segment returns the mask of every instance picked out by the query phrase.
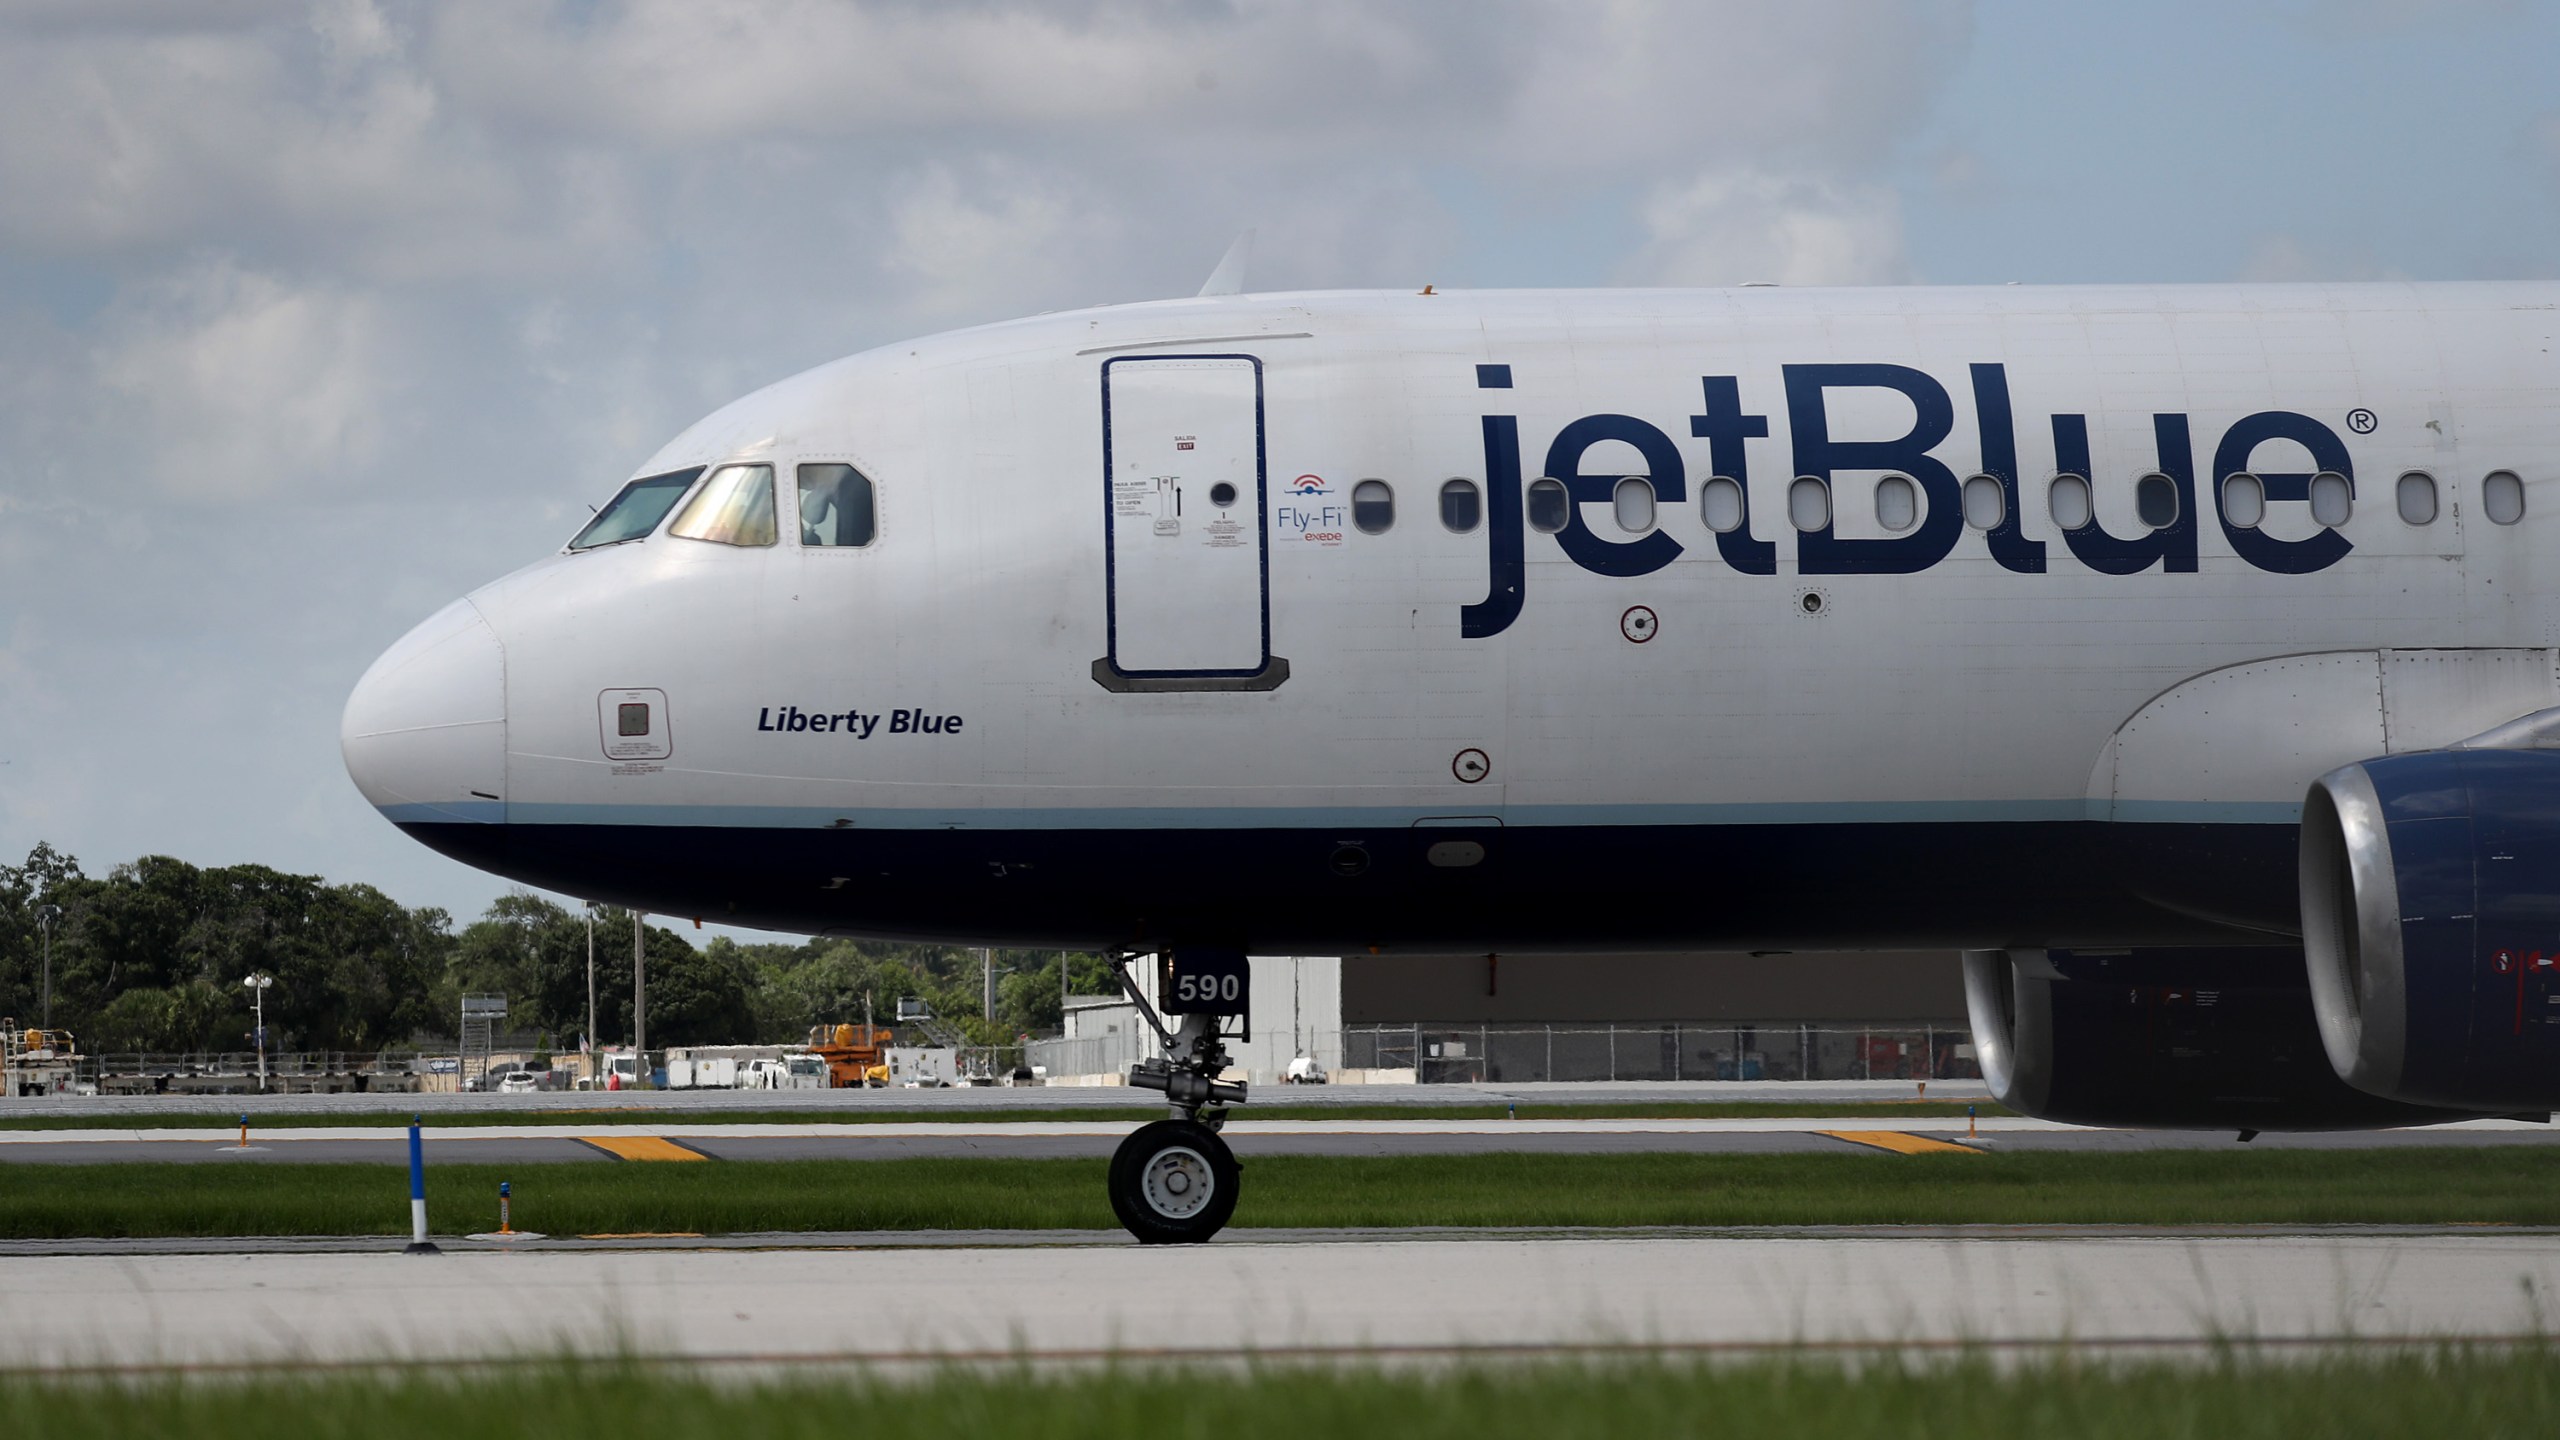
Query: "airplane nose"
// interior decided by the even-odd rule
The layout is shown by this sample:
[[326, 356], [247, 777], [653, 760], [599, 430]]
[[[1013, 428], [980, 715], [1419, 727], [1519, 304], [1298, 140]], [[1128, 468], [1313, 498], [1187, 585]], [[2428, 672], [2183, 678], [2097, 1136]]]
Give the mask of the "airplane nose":
[[352, 692], [342, 718], [342, 753], [350, 775], [365, 797], [395, 823], [503, 823], [506, 767], [504, 655], [498, 639], [475, 604], [458, 600], [411, 631], [373, 663]]

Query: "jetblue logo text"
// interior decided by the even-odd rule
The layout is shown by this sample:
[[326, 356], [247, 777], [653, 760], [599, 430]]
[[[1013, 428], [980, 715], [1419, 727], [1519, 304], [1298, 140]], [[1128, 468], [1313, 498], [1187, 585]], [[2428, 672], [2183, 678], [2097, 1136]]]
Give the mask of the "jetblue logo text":
[[[2171, 523], [2120, 536], [2091, 519], [2059, 534], [2072, 563], [2108, 575], [2197, 572], [2199, 499], [2235, 555], [2264, 572], [2305, 575], [2332, 566], [2353, 548], [2334, 528], [2314, 526], [2305, 539], [2270, 534], [2279, 502], [2307, 502], [2314, 474], [2334, 472], [2354, 484], [2353, 462], [2339, 434], [2305, 413], [2268, 410], [2236, 419], [2211, 440], [2210, 465], [2201, 467], [2188, 414], [2153, 414], [2148, 454], [2093, 456], [2087, 414], [2050, 415], [2051, 446], [2025, 471], [2005, 365], [1973, 364], [1968, 372], [1977, 450], [1949, 447], [1957, 415], [1948, 387], [1924, 371], [1894, 364], [1814, 364], [1781, 367], [1789, 479], [1891, 473], [1909, 477], [1924, 497], [1917, 523], [1906, 533], [1878, 538], [1840, 537], [1829, 522], [1794, 534], [1797, 575], [1916, 574], [1946, 559], [1966, 533], [1959, 473], [1938, 452], [1944, 447], [2001, 486], [2001, 521], [1980, 533], [1990, 559], [2014, 573], [2046, 573], [2049, 543], [2021, 532], [2030, 473], [2039, 510], [2044, 479], [2067, 474], [2091, 479], [2156, 473], [2169, 479], [2178, 499]], [[1689, 500], [1689, 467], [1682, 448], [1663, 428], [1631, 415], [1598, 413], [1573, 420], [1554, 435], [1535, 474], [1560, 481], [1568, 492], [1565, 522], [1551, 537], [1567, 558], [1593, 574], [1640, 577], [1680, 559], [1689, 547], [1661, 526], [1633, 538], [1587, 525], [1583, 507], [1608, 504], [1626, 469], [1586, 472], [1583, 459], [1595, 448], [1615, 441], [1639, 453], [1658, 502]], [[1743, 575], [1778, 574], [1778, 534], [1785, 523], [1752, 514], [1749, 441], [1774, 438], [1771, 413], [1752, 413], [1736, 376], [1704, 376], [1699, 412], [1687, 417], [1689, 437], [1706, 442], [1706, 476], [1734, 480], [1746, 498], [1739, 523], [1711, 537], [1722, 562]], [[1522, 610], [1526, 586], [1522, 442], [1517, 415], [1483, 415], [1490, 586], [1485, 600], [1462, 608], [1462, 635], [1479, 639], [1506, 631]], [[1830, 410], [1835, 392], [1890, 391], [1914, 415], [1905, 434], [1835, 435]], [[2270, 525], [2236, 524], [2221, 511], [2222, 478], [2246, 472], [2261, 481]], [[1512, 389], [1510, 365], [1477, 365], [1482, 390]]]
[[841, 734], [853, 739], [868, 739], [880, 731], [885, 717], [887, 735], [916, 734], [956, 734], [961, 731], [964, 717], [956, 714], [933, 714], [919, 708], [895, 708], [885, 714], [851, 709], [839, 712], [805, 711], [794, 705], [760, 708], [757, 730], [768, 732]]

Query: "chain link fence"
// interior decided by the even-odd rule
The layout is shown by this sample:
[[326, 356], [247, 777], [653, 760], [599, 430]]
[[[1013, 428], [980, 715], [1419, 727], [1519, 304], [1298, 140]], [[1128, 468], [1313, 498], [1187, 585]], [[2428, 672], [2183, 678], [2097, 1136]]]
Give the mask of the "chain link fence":
[[1726, 1080], [1925, 1080], [1981, 1077], [1968, 1030], [1959, 1020], [1940, 1023], [1870, 1025], [1704, 1022], [1557, 1025], [1409, 1023], [1346, 1028], [1341, 1039], [1345, 1069], [1413, 1070], [1421, 1083]]
[[[1339, 1055], [1341, 1069], [1361, 1071], [1411, 1071], [1420, 1083], [1724, 1080], [1926, 1080], [1980, 1077], [1969, 1034], [1961, 1020], [1940, 1023], [1868, 1025], [1706, 1022], [1595, 1024], [1463, 1024], [1416, 1022], [1348, 1027], [1339, 1032], [1339, 1051], [1310, 1035], [1310, 1050]], [[456, 1088], [457, 1055], [451, 1051], [287, 1052], [267, 1055], [270, 1089], [308, 1092]], [[1023, 1046], [964, 1047], [956, 1056], [959, 1083], [1004, 1083], [1029, 1066], [1050, 1077], [1118, 1075], [1159, 1048], [1151, 1034], [1123, 1032], [1082, 1038], [1037, 1040]], [[256, 1088], [257, 1058], [253, 1051], [185, 1054], [87, 1054], [76, 1057], [77, 1078], [107, 1093], [217, 1093]]]
[[[1339, 1033], [1339, 1051], [1312, 1036], [1310, 1050], [1337, 1055], [1343, 1071], [1411, 1071], [1420, 1083], [1584, 1081], [1931, 1079], [1980, 1078], [1969, 1031], [1960, 1020], [1865, 1025], [1708, 1022], [1620, 1024], [1389, 1024], [1349, 1027]], [[1031, 1042], [1026, 1061], [1051, 1077], [1111, 1075], [1158, 1051], [1152, 1035], [1125, 1033]]]
[[1151, 1033], [1137, 1032], [1031, 1041], [1025, 1048], [1025, 1062], [1046, 1077], [1095, 1076], [1123, 1073], [1137, 1060], [1158, 1054], [1161, 1048]]

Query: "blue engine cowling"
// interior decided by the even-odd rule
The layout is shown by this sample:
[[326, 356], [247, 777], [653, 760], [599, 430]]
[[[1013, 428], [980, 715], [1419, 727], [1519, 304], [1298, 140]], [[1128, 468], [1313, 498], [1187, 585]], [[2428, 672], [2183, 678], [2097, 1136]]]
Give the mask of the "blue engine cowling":
[[2469, 1113], [2411, 1105], [2342, 1084], [2326, 1058], [2299, 950], [2285, 948], [2149, 949], [2102, 953], [2049, 950], [1966, 951], [1965, 975], [1970, 1024], [1982, 1073], [1995, 1098], [2026, 1115], [2078, 1124], [2247, 1131], [2364, 1129], [2474, 1118]]
[[2307, 969], [2324, 1049], [2338, 1076], [2361, 1091], [2412, 1102], [2487, 1110], [2548, 1112], [2560, 1103], [2560, 751], [2458, 749], [2386, 757], [2343, 767], [2317, 780], [2306, 797], [2300, 856], [2302, 919]]

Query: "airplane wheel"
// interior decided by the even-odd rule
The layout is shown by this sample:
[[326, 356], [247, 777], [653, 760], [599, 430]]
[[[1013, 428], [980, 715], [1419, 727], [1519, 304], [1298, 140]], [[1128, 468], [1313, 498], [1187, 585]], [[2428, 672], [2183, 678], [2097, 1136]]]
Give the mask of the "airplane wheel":
[[1113, 1209], [1121, 1222], [1142, 1244], [1204, 1243], [1227, 1224], [1237, 1204], [1241, 1169], [1218, 1134], [1193, 1121], [1168, 1119], [1144, 1125], [1124, 1140], [1112, 1158], [1108, 1186]]

